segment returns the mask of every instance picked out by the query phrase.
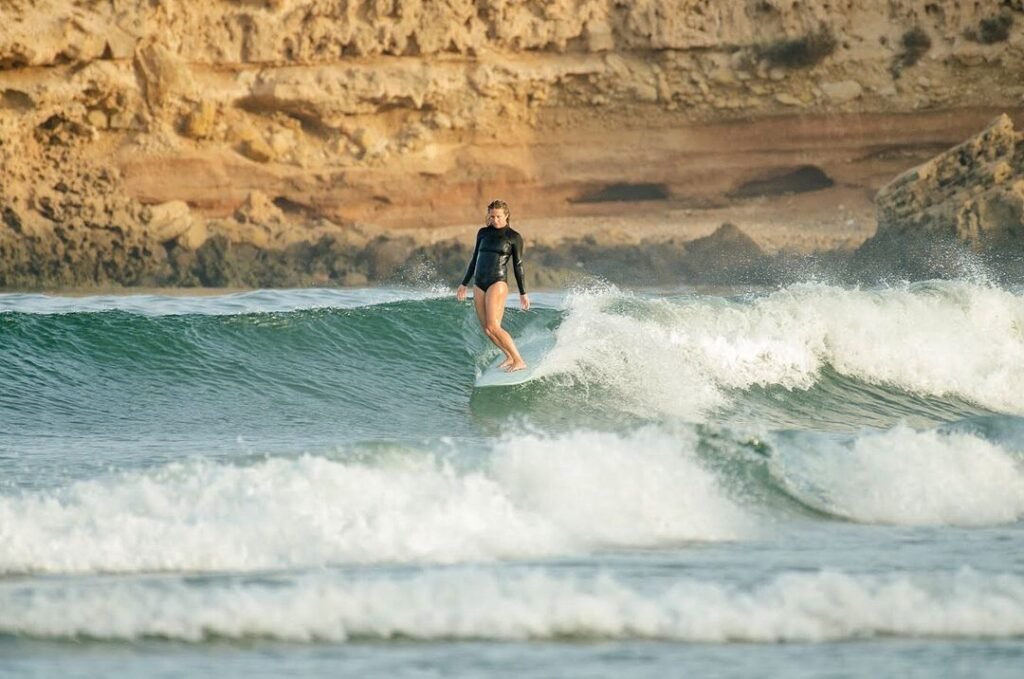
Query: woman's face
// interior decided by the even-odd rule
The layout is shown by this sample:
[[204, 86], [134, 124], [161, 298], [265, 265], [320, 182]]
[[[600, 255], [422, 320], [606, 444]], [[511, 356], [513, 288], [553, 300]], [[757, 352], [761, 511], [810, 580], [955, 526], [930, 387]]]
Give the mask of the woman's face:
[[507, 226], [507, 216], [504, 210], [500, 208], [489, 210], [487, 214], [487, 225], [497, 228], [502, 228]]

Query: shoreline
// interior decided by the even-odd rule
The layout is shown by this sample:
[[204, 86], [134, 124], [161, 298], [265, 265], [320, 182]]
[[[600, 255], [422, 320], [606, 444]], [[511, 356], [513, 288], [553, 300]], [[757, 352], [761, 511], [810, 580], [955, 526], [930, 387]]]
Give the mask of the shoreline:
[[[533, 216], [530, 205], [513, 205], [513, 225], [525, 236], [529, 288], [553, 287], [588, 274], [606, 278], [615, 284], [634, 284], [617, 273], [638, 266], [637, 256], [665, 260], [666, 271], [635, 283], [642, 285], [684, 284], [707, 282], [690, 267], [681, 265], [692, 243], [712, 240], [725, 223], [735, 226], [734, 240], [715, 244], [716, 260], [851, 253], [875, 233], [874, 206], [861, 188], [834, 187], [818, 191], [752, 198], [726, 205], [697, 208], [679, 201], [611, 202], [590, 206], [586, 215]], [[213, 236], [194, 253], [175, 248], [129, 280], [74, 283], [56, 276], [67, 277], [65, 268], [23, 279], [20, 283], [0, 287], [5, 292], [116, 293], [129, 290], [138, 295], [147, 290], [184, 291], [210, 290], [220, 294], [265, 288], [356, 287], [425, 281], [455, 284], [469, 260], [473, 238], [480, 225], [471, 223], [436, 227], [404, 228], [356, 225], [313, 241], [260, 247]], [[677, 277], [671, 276], [672, 267], [679, 268]]]

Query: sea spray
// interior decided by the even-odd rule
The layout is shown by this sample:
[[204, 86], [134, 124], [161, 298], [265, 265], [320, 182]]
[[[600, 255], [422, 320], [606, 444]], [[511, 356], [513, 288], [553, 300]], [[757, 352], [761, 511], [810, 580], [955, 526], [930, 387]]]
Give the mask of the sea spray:
[[851, 290], [816, 284], [801, 284], [767, 294], [725, 298], [692, 295], [663, 299], [640, 298], [613, 290], [570, 296], [566, 317], [559, 328], [547, 371], [574, 374], [580, 382], [595, 382], [615, 388], [624, 406], [634, 412], [656, 413], [694, 420], [705, 419], [730, 402], [736, 393], [756, 387], [778, 386], [790, 390], [806, 390], [815, 384], [826, 366], [845, 377], [887, 386], [911, 394], [965, 399], [997, 412], [1024, 414], [1024, 309], [1024, 297], [1008, 291], [960, 282], [933, 282], [872, 290]]

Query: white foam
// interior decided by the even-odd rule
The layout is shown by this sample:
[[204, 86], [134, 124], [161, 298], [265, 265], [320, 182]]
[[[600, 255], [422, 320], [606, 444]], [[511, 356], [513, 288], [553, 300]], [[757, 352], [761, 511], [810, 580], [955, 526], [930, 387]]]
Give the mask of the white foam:
[[461, 569], [390, 577], [345, 577], [335, 574], [193, 582], [169, 579], [0, 584], [0, 633], [62, 639], [82, 637], [119, 640], [153, 637], [195, 642], [213, 638], [268, 638], [297, 642], [403, 638], [517, 640], [579, 638], [614, 639], [658, 639], [694, 642], [818, 642], [879, 637], [999, 638], [1024, 636], [1024, 579], [1017, 575], [964, 572], [946, 575], [902, 575], [878, 577], [832, 572], [784, 574], [757, 586], [741, 588], [689, 578], [642, 589], [607, 574], [585, 580], [544, 569], [508, 572]]
[[748, 527], [741, 512], [728, 501], [692, 456], [694, 442], [654, 430], [622, 435], [580, 432], [552, 438], [526, 434], [498, 444], [480, 470], [460, 469], [431, 454], [380, 456], [376, 465], [303, 456], [296, 460], [274, 459], [247, 468], [203, 463], [172, 465], [157, 471], [77, 483], [59, 492], [0, 497], [0, 572], [124, 572], [158, 570], [244, 570], [357, 562], [453, 562], [533, 557], [590, 551], [611, 545], [655, 546], [683, 541], [733, 539]]
[[[557, 331], [557, 344], [546, 360], [545, 372], [574, 374], [618, 390], [626, 407], [645, 413], [660, 413], [697, 419], [726, 402], [728, 390], [773, 385], [794, 389], [809, 388], [825, 364], [848, 376], [921, 394], [960, 397], [1000, 412], [1024, 415], [1024, 297], [1007, 291], [960, 282], [937, 282], [880, 290], [851, 290], [817, 284], [800, 284], [765, 296], [743, 300], [697, 297], [669, 301], [636, 299], [613, 290], [569, 296], [567, 317]], [[635, 313], [622, 311], [623, 306], [637, 308]]]
[[[567, 300], [568, 314], [556, 331], [556, 344], [535, 372], [538, 377], [572, 373], [588, 381], [612, 387], [622, 396], [619, 406], [628, 412], [644, 415], [659, 413], [693, 417], [726, 402], [721, 390], [692, 358], [692, 352], [674, 337], [672, 325], [666, 324], [664, 318], [636, 317], [608, 311], [609, 306], [622, 299], [622, 294], [614, 290], [570, 295]], [[651, 307], [664, 313], [669, 307], [653, 302]]]
[[802, 501], [821, 510], [858, 521], [913, 525], [939, 524], [950, 525], [984, 525], [1012, 522], [1024, 517], [1024, 472], [1017, 460], [997, 445], [970, 434], [917, 431], [904, 427], [898, 427], [886, 432], [866, 432], [851, 440], [815, 436], [802, 437], [803, 445], [798, 447], [793, 441], [780, 444], [770, 466], [774, 476]]

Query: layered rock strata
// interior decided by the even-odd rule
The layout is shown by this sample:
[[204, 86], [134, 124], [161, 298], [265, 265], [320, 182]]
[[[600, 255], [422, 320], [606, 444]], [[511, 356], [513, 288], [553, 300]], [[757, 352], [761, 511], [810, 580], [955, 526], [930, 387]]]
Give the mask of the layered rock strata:
[[415, 231], [421, 248], [435, 248], [434, 238], [419, 235], [437, 226], [472, 223], [488, 199], [500, 195], [534, 218], [621, 214], [662, 206], [716, 209], [795, 191], [857, 190], [863, 204], [890, 176], [961, 139], [997, 112], [1021, 110], [1024, 7], [1019, 2], [937, 3], [920, 0], [825, 1], [563, 0], [548, 3], [453, 0], [336, 2], [296, 0], [208, 3], [136, 0], [6, 0], [0, 13], [0, 285], [357, 283], [387, 279], [411, 260], [391, 236]]

